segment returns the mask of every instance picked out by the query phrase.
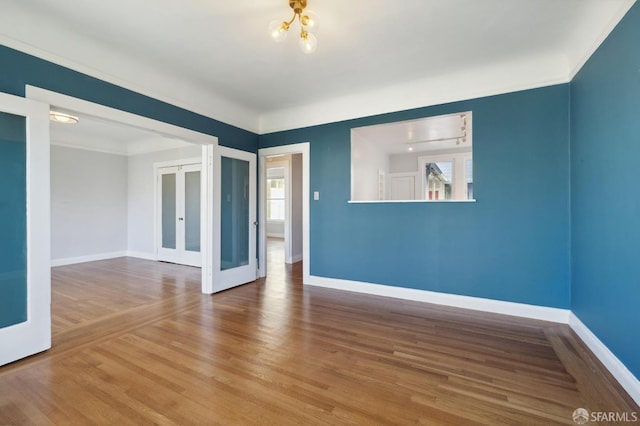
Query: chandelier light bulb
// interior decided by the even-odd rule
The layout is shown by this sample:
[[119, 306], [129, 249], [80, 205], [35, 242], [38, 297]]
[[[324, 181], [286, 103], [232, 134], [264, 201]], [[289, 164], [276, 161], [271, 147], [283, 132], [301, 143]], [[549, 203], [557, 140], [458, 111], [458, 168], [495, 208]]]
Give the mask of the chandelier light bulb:
[[301, 50], [308, 55], [316, 51], [317, 45], [317, 39], [313, 34], [303, 30], [301, 34], [300, 41], [299, 40]]
[[277, 42], [281, 42], [285, 40], [288, 34], [289, 24], [285, 22], [277, 20], [270, 21], [268, 28], [268, 32], [272, 39]]
[[320, 24], [318, 16], [315, 12], [311, 10], [306, 10], [308, 11], [304, 11], [300, 18], [301, 23], [307, 31], [317, 32], [319, 28]]

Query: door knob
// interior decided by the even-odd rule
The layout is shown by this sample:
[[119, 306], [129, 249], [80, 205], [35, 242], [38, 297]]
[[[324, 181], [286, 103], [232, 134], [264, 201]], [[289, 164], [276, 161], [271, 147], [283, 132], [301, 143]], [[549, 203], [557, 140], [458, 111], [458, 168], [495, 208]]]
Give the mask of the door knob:
[[181, 217], [178, 218], [179, 221], [183, 221], [185, 219]]

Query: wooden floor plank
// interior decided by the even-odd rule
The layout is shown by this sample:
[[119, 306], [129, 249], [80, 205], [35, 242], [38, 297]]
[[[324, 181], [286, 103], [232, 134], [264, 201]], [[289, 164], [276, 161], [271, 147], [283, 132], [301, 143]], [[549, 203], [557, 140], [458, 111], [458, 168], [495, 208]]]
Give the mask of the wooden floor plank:
[[595, 411], [640, 412], [638, 408], [568, 326], [545, 322], [312, 287], [302, 286], [300, 263], [284, 266], [281, 241], [269, 241], [269, 278], [211, 296], [200, 294], [200, 269], [190, 267], [126, 258], [53, 268], [53, 349], [0, 368], [0, 425], [135, 424], [183, 425], [188, 424], [394, 424], [464, 425], [573, 424], [571, 413], [580, 406]]

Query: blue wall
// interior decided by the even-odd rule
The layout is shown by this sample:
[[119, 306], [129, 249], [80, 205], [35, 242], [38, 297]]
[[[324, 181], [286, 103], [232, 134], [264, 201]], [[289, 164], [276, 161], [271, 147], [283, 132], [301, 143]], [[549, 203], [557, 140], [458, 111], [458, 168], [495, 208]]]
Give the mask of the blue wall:
[[[260, 148], [303, 142], [311, 142], [311, 190], [320, 192], [320, 201], [311, 201], [311, 222], [310, 273], [315, 275], [562, 308], [570, 307], [569, 112], [569, 84], [549, 87], [348, 121], [263, 135], [259, 139]], [[473, 110], [474, 176], [474, 193], [478, 203], [403, 203], [347, 204], [350, 197], [350, 128], [457, 112]]]
[[636, 377], [640, 377], [640, 316], [638, 309], [640, 298], [640, 262], [638, 258], [640, 237], [640, 128], [640, 5], [636, 3], [623, 20], [581, 70], [571, 84], [571, 101], [572, 269], [572, 310], [626, 366]]
[[26, 321], [27, 317], [26, 248], [26, 118], [4, 113], [0, 113], [0, 217], [2, 225], [0, 232], [0, 328]]

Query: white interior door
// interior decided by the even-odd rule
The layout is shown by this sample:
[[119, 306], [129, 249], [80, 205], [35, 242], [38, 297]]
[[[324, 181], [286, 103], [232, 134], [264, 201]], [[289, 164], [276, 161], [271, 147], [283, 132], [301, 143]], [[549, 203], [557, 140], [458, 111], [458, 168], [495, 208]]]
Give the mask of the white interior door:
[[157, 168], [158, 196], [158, 223], [157, 254], [158, 260], [199, 267], [202, 265], [201, 256], [201, 164], [190, 164]]
[[391, 174], [390, 177], [390, 200], [415, 200], [415, 176], [411, 175], [400, 175], [400, 176]]
[[213, 291], [217, 292], [255, 280], [257, 276], [256, 233], [256, 155], [251, 153], [224, 147], [217, 147], [214, 157], [214, 182], [213, 203], [214, 207], [213, 238]]
[[5, 221], [0, 240], [0, 332], [0, 366], [47, 349], [51, 346], [50, 287], [50, 196], [49, 173], [50, 167], [48, 105], [12, 95], [0, 94], [0, 193], [0, 213]]

